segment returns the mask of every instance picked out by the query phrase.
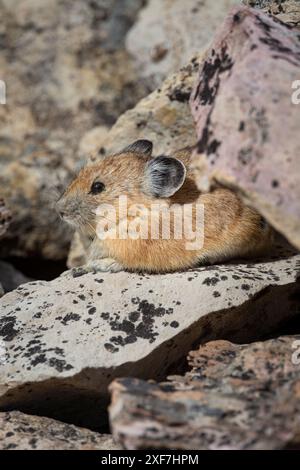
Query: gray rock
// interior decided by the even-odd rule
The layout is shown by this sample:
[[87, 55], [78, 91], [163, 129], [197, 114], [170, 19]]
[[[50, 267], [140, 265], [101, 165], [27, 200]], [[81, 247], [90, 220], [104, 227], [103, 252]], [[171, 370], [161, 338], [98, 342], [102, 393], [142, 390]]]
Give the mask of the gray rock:
[[99, 434], [85, 429], [43, 417], [35, 416], [31, 416], [15, 411], [12, 412], [0, 413], [0, 450], [118, 450], [119, 448], [114, 442], [111, 435], [107, 434]]
[[11, 220], [11, 213], [7, 207], [3, 199], [0, 198], [0, 238], [5, 234], [10, 224]]
[[34, 282], [22, 286], [0, 299], [0, 335], [5, 353], [5, 359], [0, 366], [0, 409], [14, 409], [52, 417], [76, 424], [100, 427], [108, 397], [106, 388], [115, 377], [130, 376], [159, 379], [164, 378], [172, 366], [183, 358], [193, 346], [211, 339], [226, 338], [237, 341], [250, 341], [258, 338], [275, 328], [283, 321], [300, 313], [297, 279], [299, 272], [300, 255], [282, 253], [269, 260], [203, 267], [193, 271], [163, 275], [142, 275], [123, 272], [97, 274], [77, 272], [74, 278], [70, 271], [50, 282]]

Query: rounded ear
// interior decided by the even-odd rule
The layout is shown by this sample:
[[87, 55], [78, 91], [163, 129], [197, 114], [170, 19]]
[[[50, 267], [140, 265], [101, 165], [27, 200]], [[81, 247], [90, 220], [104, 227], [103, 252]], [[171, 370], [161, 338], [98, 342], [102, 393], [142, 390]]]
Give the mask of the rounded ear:
[[176, 193], [184, 183], [186, 175], [186, 169], [184, 165], [180, 160], [170, 157], [160, 156], [147, 162], [145, 169], [143, 185], [143, 189], [145, 193], [154, 197], [170, 197]]
[[137, 140], [128, 146], [124, 149], [123, 149], [121, 153], [124, 153], [129, 152], [143, 154], [147, 156], [151, 156], [152, 154], [153, 145], [151, 141], [147, 140]]

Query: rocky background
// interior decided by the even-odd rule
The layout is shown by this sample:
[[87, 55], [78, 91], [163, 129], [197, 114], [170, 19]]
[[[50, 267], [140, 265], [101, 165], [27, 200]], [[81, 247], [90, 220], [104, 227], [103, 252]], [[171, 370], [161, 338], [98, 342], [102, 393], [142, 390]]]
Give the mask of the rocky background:
[[[218, 0], [48, 0], [46, 9], [43, 0], [0, 0], [0, 79], [7, 83], [7, 102], [0, 110], [0, 449], [300, 449], [300, 253], [300, 141], [299, 137], [300, 105], [292, 103], [293, 82], [300, 80], [300, 0]], [[116, 151], [138, 138], [152, 139], [155, 153], [169, 153], [188, 144], [197, 144], [193, 160], [199, 188], [207, 191], [216, 184], [227, 185], [258, 210], [278, 232], [278, 242], [269, 257], [200, 268], [183, 273], [156, 275], [74, 273], [66, 268], [84, 264], [85, 250], [76, 234], [60, 222], [53, 208], [56, 198], [88, 156]]]

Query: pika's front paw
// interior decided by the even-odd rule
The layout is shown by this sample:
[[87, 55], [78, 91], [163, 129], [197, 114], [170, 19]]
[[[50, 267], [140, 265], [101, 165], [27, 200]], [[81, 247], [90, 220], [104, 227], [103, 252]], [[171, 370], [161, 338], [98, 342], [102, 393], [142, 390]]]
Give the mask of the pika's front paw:
[[111, 272], [115, 273], [123, 270], [123, 267], [117, 262], [114, 259], [110, 258], [102, 258], [104, 259], [90, 261], [89, 263], [81, 267], [72, 269], [72, 273], [73, 277], [78, 277], [84, 274], [91, 272], [95, 274], [95, 273], [102, 272]]

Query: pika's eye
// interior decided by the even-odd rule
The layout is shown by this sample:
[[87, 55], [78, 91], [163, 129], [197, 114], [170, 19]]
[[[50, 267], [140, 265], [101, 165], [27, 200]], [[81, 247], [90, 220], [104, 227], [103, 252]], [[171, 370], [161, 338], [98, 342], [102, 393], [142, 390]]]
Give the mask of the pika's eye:
[[95, 195], [96, 195], [102, 192], [105, 188], [105, 187], [104, 183], [98, 181], [94, 181], [92, 185], [90, 190], [90, 194]]

